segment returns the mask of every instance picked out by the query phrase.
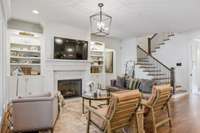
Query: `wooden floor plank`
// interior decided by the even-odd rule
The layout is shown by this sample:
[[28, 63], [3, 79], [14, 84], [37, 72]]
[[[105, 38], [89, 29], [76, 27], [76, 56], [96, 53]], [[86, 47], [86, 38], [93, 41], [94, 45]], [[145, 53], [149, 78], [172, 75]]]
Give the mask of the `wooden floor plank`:
[[171, 103], [172, 116], [173, 128], [172, 126], [171, 130], [167, 124], [159, 128], [158, 129], [158, 133], [200, 133], [200, 96], [198, 95], [189, 95], [172, 102]]

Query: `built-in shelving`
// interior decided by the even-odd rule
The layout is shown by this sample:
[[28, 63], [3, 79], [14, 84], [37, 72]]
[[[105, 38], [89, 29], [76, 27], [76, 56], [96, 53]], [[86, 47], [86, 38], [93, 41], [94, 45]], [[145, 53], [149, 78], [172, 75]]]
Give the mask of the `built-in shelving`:
[[36, 75], [40, 75], [40, 70], [41, 64], [40, 66], [41, 60], [41, 50], [40, 46], [41, 42], [41, 34], [37, 33], [28, 32], [16, 30], [10, 30], [10, 39], [9, 37], [10, 45], [10, 75], [13, 75], [13, 73], [16, 69], [21, 68], [25, 75], [32, 75], [32, 74]]
[[36, 53], [40, 53], [40, 51], [27, 50], [21, 50], [15, 49], [11, 49], [11, 51], [16, 52], [25, 52]]
[[96, 74], [100, 73], [104, 73], [104, 44], [99, 42], [93, 42], [92, 44], [91, 42], [89, 54], [90, 56], [91, 68], [91, 72], [92, 74], [96, 73]]
[[33, 64], [28, 63], [30, 64], [26, 63], [10, 63], [11, 66], [40, 66], [40, 64], [35, 64], [37, 63]]

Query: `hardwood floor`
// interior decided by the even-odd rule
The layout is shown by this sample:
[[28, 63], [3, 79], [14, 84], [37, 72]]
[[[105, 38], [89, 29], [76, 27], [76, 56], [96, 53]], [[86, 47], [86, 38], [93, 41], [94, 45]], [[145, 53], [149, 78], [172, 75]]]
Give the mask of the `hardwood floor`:
[[173, 119], [173, 127], [170, 129], [168, 125], [160, 126], [162, 127], [158, 128], [158, 133], [200, 133], [200, 95], [189, 95], [191, 96], [186, 96], [179, 99], [171, 102], [171, 108]]

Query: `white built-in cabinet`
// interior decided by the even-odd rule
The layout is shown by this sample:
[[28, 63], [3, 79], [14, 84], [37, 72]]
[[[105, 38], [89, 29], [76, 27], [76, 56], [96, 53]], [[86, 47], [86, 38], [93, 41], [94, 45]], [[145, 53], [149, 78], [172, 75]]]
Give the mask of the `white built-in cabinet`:
[[[7, 81], [9, 98], [10, 100], [17, 97], [21, 97], [33, 95], [36, 95], [44, 93], [44, 78], [41, 73], [41, 63], [42, 58], [41, 56], [42, 35], [41, 33], [37, 33], [19, 30], [13, 29], [9, 29], [8, 32], [8, 40], [9, 44], [7, 48], [8, 48], [8, 67], [7, 71], [8, 71]], [[18, 68], [22, 68], [23, 74], [19, 76], [13, 72]]]
[[42, 76], [17, 76], [19, 77], [15, 76], [8, 76], [8, 80], [7, 78], [8, 84], [9, 94], [9, 98], [12, 99], [18, 96], [24, 97], [22, 96], [38, 95], [44, 92], [45, 91], [44, 88], [44, 77]]
[[90, 72], [90, 76], [92, 82], [93, 80], [96, 84], [100, 84], [102, 88], [105, 88], [105, 44], [101, 42], [93, 41], [95, 42], [90, 42], [89, 53], [89, 62], [91, 63]]

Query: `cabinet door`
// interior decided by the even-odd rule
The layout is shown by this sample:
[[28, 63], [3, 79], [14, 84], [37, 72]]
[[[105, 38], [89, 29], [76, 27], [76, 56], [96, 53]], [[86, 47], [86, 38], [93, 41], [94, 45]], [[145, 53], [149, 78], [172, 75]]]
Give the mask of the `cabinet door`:
[[15, 98], [19, 96], [26, 96], [24, 77], [20, 76], [19, 77], [13, 76], [8, 76], [8, 82], [7, 86], [8, 84], [8, 89], [9, 99], [11, 99]]
[[26, 87], [25, 88], [27, 91], [27, 95], [37, 95], [43, 93], [44, 93], [44, 78], [41, 76], [33, 76], [28, 78], [28, 82], [26, 83]]

